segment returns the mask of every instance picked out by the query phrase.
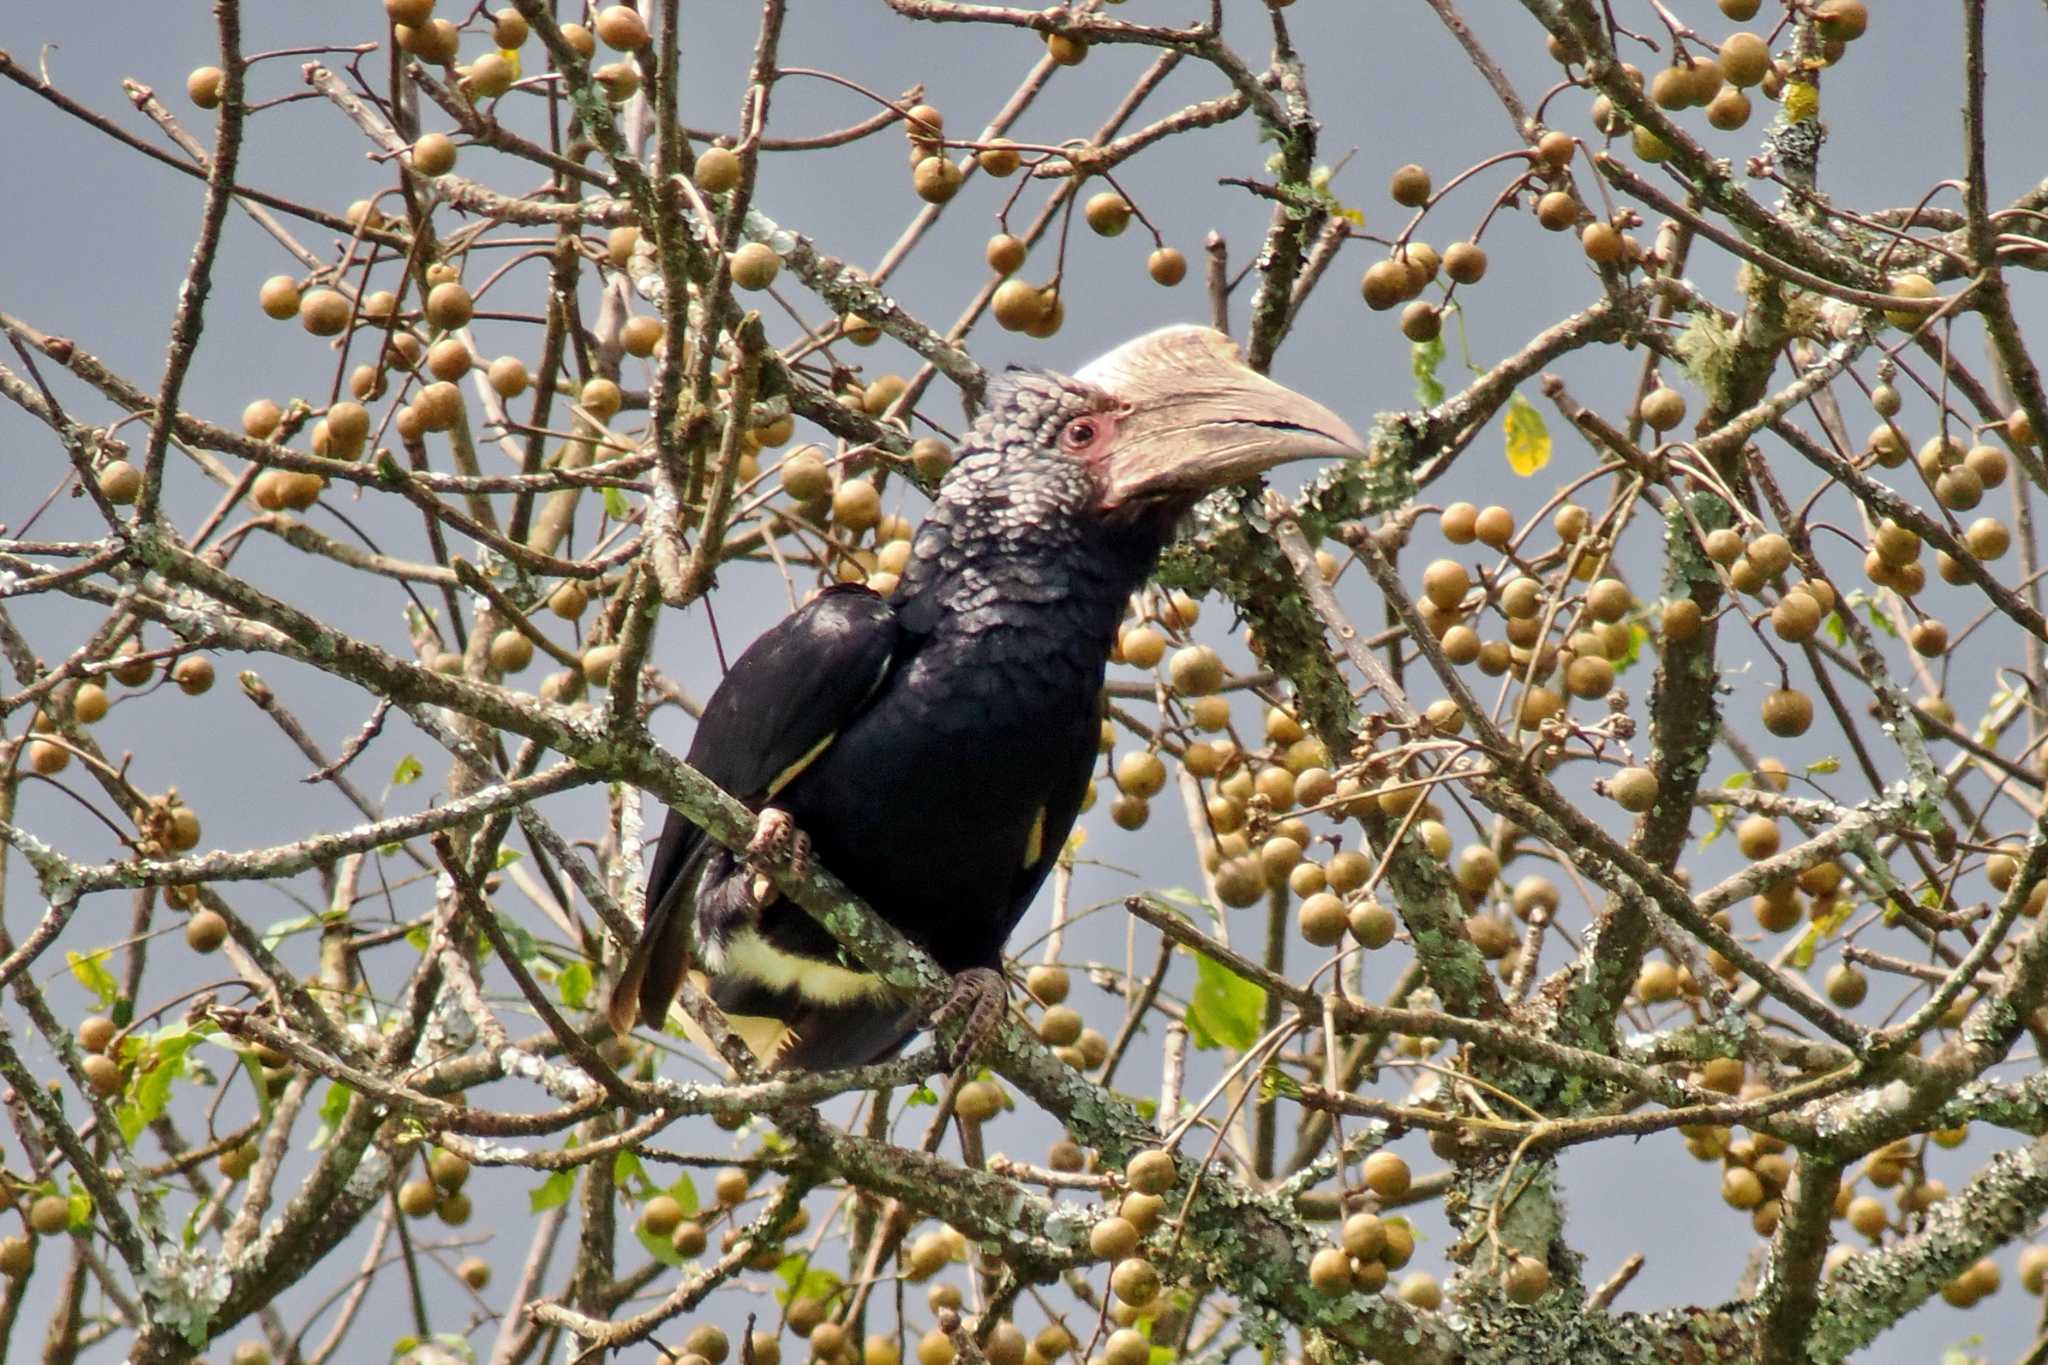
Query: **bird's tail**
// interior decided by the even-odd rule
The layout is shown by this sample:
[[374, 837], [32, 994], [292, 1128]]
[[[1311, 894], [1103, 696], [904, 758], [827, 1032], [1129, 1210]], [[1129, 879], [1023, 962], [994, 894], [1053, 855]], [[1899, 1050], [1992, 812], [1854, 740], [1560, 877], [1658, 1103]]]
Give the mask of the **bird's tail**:
[[641, 935], [612, 988], [607, 1004], [607, 1017], [614, 1031], [623, 1036], [640, 1023], [659, 1028], [679, 990], [692, 955], [691, 930], [695, 912], [693, 893], [702, 852], [693, 855], [688, 866], [667, 882], [661, 897], [648, 903]]
[[771, 1063], [778, 1070], [822, 1071], [870, 1064], [893, 1056], [918, 1032], [924, 1012], [912, 1003], [876, 999], [847, 1005], [809, 1007], [788, 1025]]

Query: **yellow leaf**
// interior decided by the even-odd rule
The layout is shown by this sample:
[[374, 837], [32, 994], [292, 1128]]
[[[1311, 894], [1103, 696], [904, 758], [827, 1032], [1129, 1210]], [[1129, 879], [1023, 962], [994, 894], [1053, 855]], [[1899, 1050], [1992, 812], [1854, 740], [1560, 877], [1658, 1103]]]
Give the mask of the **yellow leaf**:
[[1540, 412], [1518, 392], [1510, 399], [1506, 421], [1506, 455], [1511, 468], [1518, 476], [1527, 477], [1545, 468], [1551, 456], [1552, 442]]
[[498, 54], [510, 65], [515, 82], [523, 76], [523, 69], [519, 49], [501, 49]]

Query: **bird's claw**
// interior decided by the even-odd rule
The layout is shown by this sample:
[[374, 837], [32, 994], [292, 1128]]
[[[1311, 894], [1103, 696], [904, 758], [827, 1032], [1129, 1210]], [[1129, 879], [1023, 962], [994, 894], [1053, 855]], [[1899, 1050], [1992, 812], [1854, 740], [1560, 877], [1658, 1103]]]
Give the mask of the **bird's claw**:
[[950, 995], [928, 1016], [927, 1026], [937, 1033], [958, 1020], [961, 1026], [958, 1038], [942, 1053], [948, 1072], [960, 1071], [974, 1061], [993, 1038], [1008, 1002], [1008, 983], [1000, 972], [989, 968], [971, 968], [953, 975]]
[[780, 866], [800, 878], [807, 873], [811, 850], [809, 839], [795, 824], [793, 818], [785, 811], [771, 807], [761, 811], [757, 818], [756, 829], [746, 848], [745, 860], [754, 873], [748, 888], [754, 907], [758, 909], [774, 897], [775, 883], [772, 871]]
[[758, 812], [755, 832], [748, 845], [746, 855], [749, 862], [766, 865], [774, 865], [787, 861], [792, 863], [808, 855], [808, 839], [796, 828], [792, 815], [778, 808], [769, 807]]

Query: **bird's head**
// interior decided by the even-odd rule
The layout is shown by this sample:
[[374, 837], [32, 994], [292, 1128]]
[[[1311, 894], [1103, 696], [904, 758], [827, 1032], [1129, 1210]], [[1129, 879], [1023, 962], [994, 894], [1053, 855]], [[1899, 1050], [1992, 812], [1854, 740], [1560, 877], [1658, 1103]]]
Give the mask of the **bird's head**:
[[1091, 475], [1097, 506], [1109, 513], [1142, 514], [1152, 509], [1183, 510], [1209, 491], [1246, 479], [1286, 461], [1316, 458], [1359, 458], [1367, 454], [1360, 437], [1335, 412], [1249, 368], [1228, 336], [1210, 327], [1183, 325], [1153, 331], [1116, 348], [1079, 369], [1072, 378], [1086, 393], [1085, 410], [1060, 420], [1053, 442], [1061, 455], [1081, 463]]

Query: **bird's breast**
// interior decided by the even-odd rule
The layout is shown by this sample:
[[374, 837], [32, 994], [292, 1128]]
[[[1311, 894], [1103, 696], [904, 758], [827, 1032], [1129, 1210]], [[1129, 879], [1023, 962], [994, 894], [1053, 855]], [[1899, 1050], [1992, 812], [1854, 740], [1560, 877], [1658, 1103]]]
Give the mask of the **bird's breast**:
[[1047, 806], [1085, 783], [1099, 725], [1099, 695], [1107, 646], [1076, 648], [1072, 636], [1054, 637], [998, 615], [931, 640], [892, 679], [821, 757], [779, 797], [825, 862], [893, 922], [925, 943], [951, 968], [982, 964], [1014, 918], [1016, 893], [1030, 853], [1045, 846]]

